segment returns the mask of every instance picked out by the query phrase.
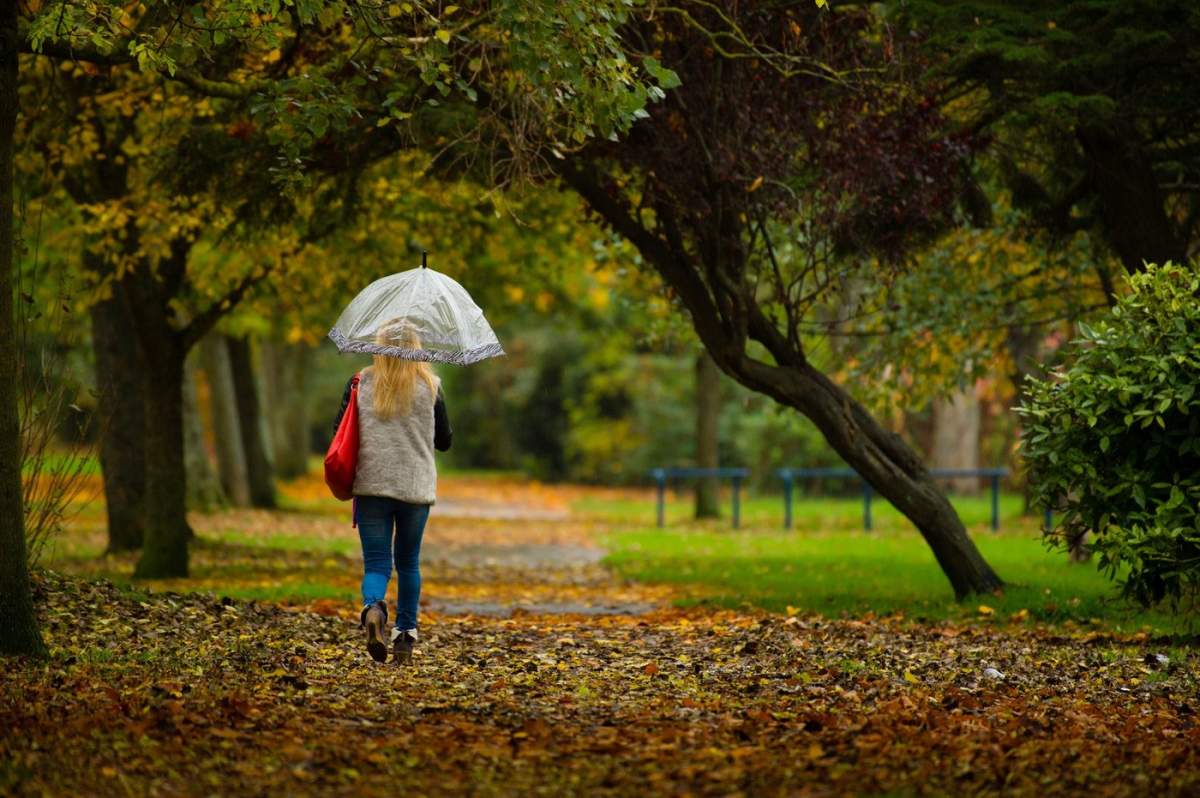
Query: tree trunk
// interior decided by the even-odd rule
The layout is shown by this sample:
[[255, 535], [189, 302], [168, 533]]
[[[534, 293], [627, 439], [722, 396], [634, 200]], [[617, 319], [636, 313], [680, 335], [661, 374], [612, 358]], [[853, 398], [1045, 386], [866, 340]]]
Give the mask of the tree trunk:
[[186, 470], [184, 456], [183, 415], [183, 388], [185, 353], [178, 340], [172, 336], [144, 349], [148, 367], [146, 374], [146, 519], [144, 545], [135, 573], [137, 578], [161, 578], [184, 577], [188, 575], [188, 540], [190, 533], [186, 517]]
[[[695, 442], [696, 450], [696, 466], [702, 468], [717, 468], [719, 463], [720, 370], [706, 350], [696, 358], [695, 398], [696, 414]], [[695, 515], [697, 519], [719, 517], [719, 479], [698, 479], [695, 488]]]
[[227, 338], [229, 355], [238, 412], [238, 417], [250, 491], [251, 506], [262, 508], [275, 508], [276, 502], [273, 469], [267, 455], [262, 432], [263, 428], [257, 387], [253, 368], [249, 337], [235, 338]]
[[1142, 272], [1144, 262], [1161, 264], [1169, 260], [1183, 264], [1187, 259], [1186, 246], [1168, 215], [1156, 176], [1149, 161], [1136, 145], [1137, 137], [1130, 133], [1098, 127], [1083, 127], [1076, 133], [1089, 162], [1092, 180], [1101, 199], [1101, 210], [1105, 235], [1129, 274]]
[[[145, 369], [122, 286], [114, 284], [112, 297], [95, 304], [90, 311], [100, 422], [99, 448], [108, 523], [108, 552], [133, 550], [141, 547], [144, 533], [145, 459], [143, 440], [145, 421], [142, 375]], [[103, 265], [94, 263], [90, 268], [99, 273]], [[96, 255], [85, 254], [86, 261], [96, 261]]]
[[[1013, 402], [1010, 406], [1009, 411], [1023, 403], [1027, 393], [1027, 380], [1039, 368], [1038, 357], [1039, 341], [1041, 336], [1037, 328], [1020, 325], [1011, 325], [1006, 332], [1005, 344], [1012, 365], [1012, 369], [1009, 376], [1014, 388]], [[1022, 497], [1022, 515], [1029, 516], [1035, 514], [1032, 499], [1032, 485], [1024, 469], [1020, 469]]]
[[185, 457], [188, 486], [188, 506], [193, 509], [208, 510], [223, 504], [224, 500], [220, 483], [208, 455], [205, 444], [194, 373], [189, 362], [185, 369], [183, 392], [185, 428]]
[[205, 336], [201, 344], [210, 390], [210, 402], [214, 431], [214, 440], [221, 483], [226, 497], [236, 506], [245, 507], [250, 505], [250, 493], [232, 371], [226, 337], [215, 332]]
[[277, 476], [283, 479], [291, 479], [304, 475], [308, 470], [309, 444], [309, 416], [307, 378], [313, 350], [305, 345], [285, 344], [270, 340], [262, 342], [263, 370], [265, 381], [264, 394], [272, 458]]
[[[981, 412], [980, 403], [972, 388], [933, 400], [933, 437], [931, 463], [934, 468], [953, 469], [979, 469], [979, 443]], [[979, 492], [980, 482], [979, 477], [956, 477], [944, 480], [954, 490], [961, 493], [975, 494]]]
[[14, 134], [18, 110], [17, 4], [9, 1], [0, 11], [0, 376], [0, 466], [0, 653], [42, 655], [45, 651], [33, 605], [26, 550], [20, 465], [20, 427], [18, 413], [17, 385], [11, 377], [17, 372], [13, 300], [14, 248]]
[[987, 593], [1002, 588], [1003, 582], [982, 557], [953, 509], [915, 453], [899, 436], [882, 428], [857, 401], [825, 375], [808, 364], [783, 368], [763, 365], [743, 356], [735, 364], [731, 374], [752, 389], [765, 393], [798, 410], [815, 423], [832, 448], [880, 494], [916, 525], [950, 582], [957, 599], [972, 593]]

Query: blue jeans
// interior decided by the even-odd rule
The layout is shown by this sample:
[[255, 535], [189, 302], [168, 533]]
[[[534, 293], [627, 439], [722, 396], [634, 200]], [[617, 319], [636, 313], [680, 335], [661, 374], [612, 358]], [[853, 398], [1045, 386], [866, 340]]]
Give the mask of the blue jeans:
[[429, 505], [412, 504], [386, 497], [357, 496], [355, 514], [363, 552], [364, 573], [362, 581], [362, 595], [364, 606], [384, 600], [394, 561], [398, 579], [398, 594], [396, 610], [395, 627], [404, 630], [416, 628], [421, 584], [419, 556], [423, 532], [430, 510]]

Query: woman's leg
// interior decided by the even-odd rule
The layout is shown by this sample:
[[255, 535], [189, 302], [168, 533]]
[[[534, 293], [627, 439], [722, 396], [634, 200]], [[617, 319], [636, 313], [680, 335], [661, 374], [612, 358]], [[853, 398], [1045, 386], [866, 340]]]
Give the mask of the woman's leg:
[[364, 570], [361, 589], [364, 609], [377, 602], [384, 602], [392, 567], [391, 546], [394, 518], [392, 501], [381, 497], [361, 496], [356, 498], [356, 519], [362, 547]]
[[398, 579], [398, 593], [395, 629], [403, 631], [416, 629], [421, 583], [419, 564], [420, 548], [424, 529], [429, 513], [429, 506], [398, 502], [396, 506], [396, 526], [394, 548], [395, 565]]

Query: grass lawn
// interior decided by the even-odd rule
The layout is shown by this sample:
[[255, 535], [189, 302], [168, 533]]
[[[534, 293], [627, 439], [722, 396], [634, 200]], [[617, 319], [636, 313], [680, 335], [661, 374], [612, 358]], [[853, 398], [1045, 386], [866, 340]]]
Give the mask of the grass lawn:
[[[728, 519], [700, 524], [686, 520], [691, 505], [684, 499], [668, 505], [667, 528], [616, 526], [604, 540], [610, 552], [607, 562], [628, 579], [681, 586], [689, 603], [710, 603], [731, 608], [751, 604], [775, 611], [817, 612], [833, 617], [899, 613], [922, 620], [978, 618], [1003, 622], [1029, 620], [1123, 632], [1188, 633], [1188, 619], [1175, 619], [1163, 612], [1144, 612], [1118, 599], [1115, 586], [1091, 564], [1071, 564], [1063, 553], [1046, 550], [1038, 535], [1038, 520], [1020, 517], [1020, 497], [1002, 496], [1000, 534], [988, 530], [989, 506], [987, 497], [957, 498], [954, 503], [980, 549], [1008, 585], [1002, 594], [957, 603], [928, 546], [912, 526], [884, 501], [874, 502], [874, 532], [862, 531], [860, 502], [850, 499], [809, 499], [794, 506], [795, 528], [789, 533], [781, 529], [780, 501], [752, 499], [743, 515], [744, 530], [730, 530]], [[610, 519], [645, 517], [653, 524], [653, 505], [629, 501], [609, 502], [590, 500], [577, 509]]]
[[[101, 472], [99, 457], [94, 454], [77, 454], [66, 451], [52, 451], [45, 452], [43, 463], [43, 474], [51, 474], [66, 470], [69, 468], [74, 469], [77, 462], [80, 473], [85, 476], [99, 476]], [[31, 463], [23, 462], [22, 467], [22, 475], [29, 476], [32, 472]]]

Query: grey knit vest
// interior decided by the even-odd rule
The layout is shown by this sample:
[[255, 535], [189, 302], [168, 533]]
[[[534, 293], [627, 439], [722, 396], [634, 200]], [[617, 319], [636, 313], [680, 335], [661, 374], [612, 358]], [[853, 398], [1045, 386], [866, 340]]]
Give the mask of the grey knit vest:
[[358, 389], [359, 449], [355, 481], [353, 491], [355, 495], [388, 497], [415, 504], [434, 504], [436, 499], [436, 468], [434, 460], [434, 406], [436, 395], [423, 380], [417, 380], [411, 407], [407, 414], [385, 419], [376, 416], [373, 409], [373, 374], [371, 368], [363, 372]]

